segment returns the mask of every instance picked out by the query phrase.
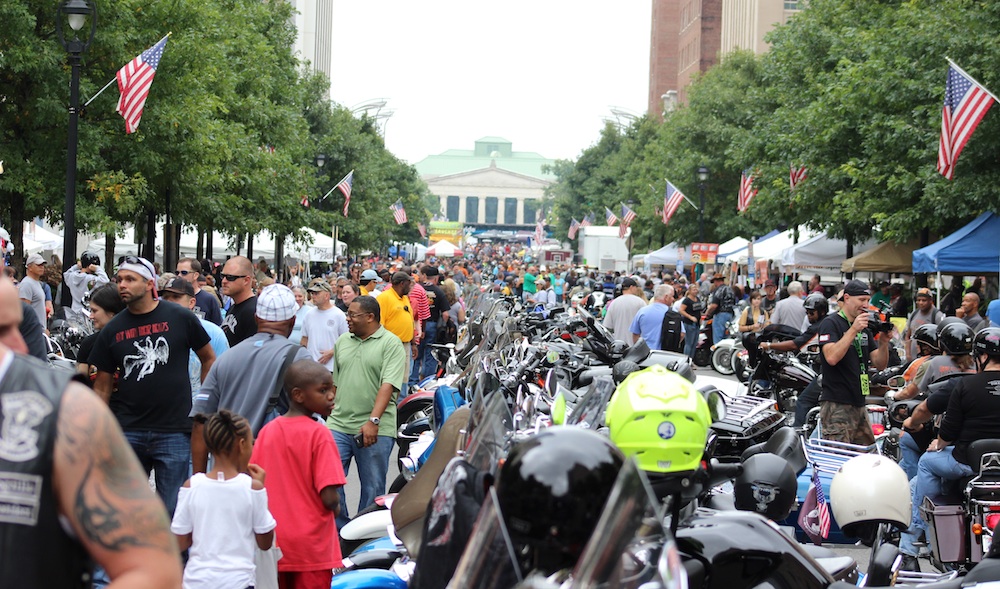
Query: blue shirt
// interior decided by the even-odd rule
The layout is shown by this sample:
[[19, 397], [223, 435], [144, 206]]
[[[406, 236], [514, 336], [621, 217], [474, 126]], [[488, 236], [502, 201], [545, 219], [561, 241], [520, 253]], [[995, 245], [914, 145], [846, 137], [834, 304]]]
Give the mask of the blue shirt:
[[[208, 320], [199, 317], [202, 326], [208, 334], [210, 338], [210, 345], [214, 352], [217, 359], [224, 352], [229, 349], [228, 340], [220, 327]], [[201, 377], [201, 362], [195, 351], [191, 350], [189, 353], [189, 377], [192, 389], [192, 399], [199, 392], [202, 384]]]
[[658, 302], [654, 302], [639, 310], [635, 316], [630, 326], [630, 332], [641, 336], [645, 341], [651, 350], [660, 350], [660, 335], [663, 319], [669, 308], [666, 304]]
[[992, 327], [1000, 327], [1000, 299], [993, 299], [988, 305], [986, 315], [990, 322]]

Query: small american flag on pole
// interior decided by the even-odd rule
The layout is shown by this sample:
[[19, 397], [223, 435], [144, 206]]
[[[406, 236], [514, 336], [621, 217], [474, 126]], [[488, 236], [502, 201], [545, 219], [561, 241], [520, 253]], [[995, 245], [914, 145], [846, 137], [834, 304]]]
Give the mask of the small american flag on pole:
[[819, 521], [819, 530], [820, 534], [824, 539], [828, 538], [831, 526], [831, 520], [829, 510], [829, 506], [826, 499], [817, 469], [813, 468], [812, 482], [816, 489], [816, 497]]
[[754, 177], [751, 171], [748, 169], [741, 174], [741, 179], [738, 197], [738, 211], [745, 211], [749, 206], [751, 202], [758, 192], [753, 186]]
[[671, 183], [667, 180], [664, 201], [663, 215], [662, 219], [664, 224], [668, 224], [669, 220], [679, 207], [685, 198], [683, 194]]
[[310, 206], [308, 198], [306, 195], [303, 195], [300, 201], [300, 203], [303, 207], [308, 208]]
[[394, 219], [397, 225], [407, 223], [407, 218], [405, 210], [401, 201], [401, 199], [399, 199], [389, 207], [392, 210]]
[[622, 215], [622, 221], [619, 230], [619, 238], [624, 239], [631, 222], [635, 219], [636, 215], [634, 211], [624, 204], [621, 205]]
[[545, 218], [539, 218], [535, 230], [535, 237], [536, 245], [542, 245], [545, 235], [544, 226], [545, 222]]
[[143, 52], [119, 70], [116, 74], [120, 95], [116, 110], [125, 119], [127, 135], [137, 130], [155, 73], [163, 53], [169, 34], [152, 47]]
[[426, 239], [427, 235], [427, 230], [426, 225], [422, 223], [418, 223], [417, 227], [420, 234], [422, 238]]
[[806, 166], [802, 166], [798, 168], [791, 164], [790, 171], [790, 190], [794, 190], [798, 184], [806, 179], [808, 175], [808, 170]]
[[955, 64], [950, 62], [946, 85], [937, 170], [949, 180], [953, 179], [957, 159], [974, 131], [995, 100], [994, 96]]
[[574, 217], [569, 225], [568, 234], [568, 238], [572, 240], [576, 238], [577, 233], [581, 225]]
[[606, 222], [607, 226], [614, 226], [618, 222], [618, 218], [610, 209], [606, 207]]
[[585, 227], [592, 226], [595, 220], [595, 213], [589, 213], [580, 223], [581, 228]]
[[348, 217], [348, 209], [350, 202], [353, 184], [353, 176], [354, 170], [351, 170], [335, 187], [335, 189], [339, 189], [345, 196], [345, 202], [343, 212], [344, 217]]

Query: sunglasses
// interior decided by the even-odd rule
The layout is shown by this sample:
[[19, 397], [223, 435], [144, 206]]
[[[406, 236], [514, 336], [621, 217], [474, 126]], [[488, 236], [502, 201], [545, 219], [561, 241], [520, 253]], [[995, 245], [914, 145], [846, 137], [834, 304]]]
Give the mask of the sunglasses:
[[242, 278], [246, 278], [249, 276], [245, 275], [223, 274], [221, 274], [222, 278], [227, 281], [232, 282]]
[[179, 275], [186, 276], [191, 273], [192, 273], [192, 271], [186, 270], [175, 270], [175, 274]]

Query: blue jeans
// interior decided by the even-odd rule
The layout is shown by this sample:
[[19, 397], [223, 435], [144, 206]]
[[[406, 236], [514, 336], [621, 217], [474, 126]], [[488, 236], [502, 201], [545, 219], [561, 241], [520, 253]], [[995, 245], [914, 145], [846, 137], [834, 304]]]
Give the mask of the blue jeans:
[[[378, 436], [375, 445], [360, 448], [354, 441], [354, 435], [332, 430], [332, 434], [342, 461], [345, 477], [349, 471], [351, 459], [355, 459], [360, 480], [361, 492], [357, 512], [373, 504], [376, 497], [384, 494], [390, 454], [395, 441], [394, 437]], [[338, 490], [341, 510], [336, 522], [339, 530], [350, 521], [344, 488], [342, 485]]]
[[438, 362], [431, 352], [430, 345], [436, 343], [437, 322], [427, 321], [424, 324], [423, 335], [419, 343], [417, 357], [413, 359], [409, 379], [409, 384], [414, 385], [418, 383], [422, 378], [436, 374]]
[[700, 327], [698, 323], [684, 323], [685, 333], [685, 339], [684, 354], [693, 359], [699, 338]]
[[901, 456], [900, 465], [903, 469], [908, 479], [913, 479], [917, 474], [917, 469], [922, 453], [923, 453], [912, 436], [908, 433], [904, 432], [900, 437], [899, 441], [901, 452]]
[[822, 389], [818, 376], [808, 385], [798, 397], [796, 404], [795, 417], [793, 427], [800, 427], [805, 425], [806, 419], [810, 410], [819, 404], [819, 399]]
[[964, 477], [973, 475], [972, 467], [957, 462], [953, 457], [954, 446], [950, 446], [939, 452], [928, 451], [920, 458], [917, 469], [917, 475], [911, 480], [912, 518], [910, 528], [901, 535], [900, 546], [900, 551], [906, 554], [914, 556], [918, 554], [917, 549], [914, 544], [921, 530], [928, 531], [927, 523], [922, 520], [919, 513], [919, 506], [925, 497], [934, 497], [944, 494], [952, 482]]
[[190, 434], [182, 433], [166, 433], [142, 431], [125, 431], [124, 435], [138, 458], [147, 476], [154, 470], [156, 490], [164, 504], [171, 519], [175, 510], [179, 489], [191, 475], [190, 458]]
[[712, 326], [713, 340], [713, 344], [716, 344], [726, 337], [725, 331], [728, 324], [733, 318], [734, 316], [733, 312], [717, 312], [714, 316]]

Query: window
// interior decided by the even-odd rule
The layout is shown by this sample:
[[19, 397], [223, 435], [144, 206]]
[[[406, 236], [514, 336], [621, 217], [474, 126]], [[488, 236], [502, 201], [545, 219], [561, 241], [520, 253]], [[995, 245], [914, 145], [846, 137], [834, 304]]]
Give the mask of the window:
[[485, 208], [485, 217], [484, 222], [488, 224], [498, 224], [498, 197], [486, 197]]
[[479, 197], [473, 196], [466, 197], [466, 216], [465, 223], [479, 223], [479, 217], [478, 213], [479, 207]]
[[504, 223], [509, 225], [517, 223], [516, 219], [517, 211], [517, 199], [508, 197], [504, 202]]
[[537, 213], [539, 206], [539, 201], [535, 200], [524, 200], [524, 224], [534, 224], [537, 220]]
[[459, 221], [459, 196], [450, 196], [447, 197], [447, 202], [446, 213], [448, 221], [456, 222]]
[[803, 4], [799, 1], [794, 1], [784, 0], [784, 10], [798, 10], [802, 9], [801, 4]]

